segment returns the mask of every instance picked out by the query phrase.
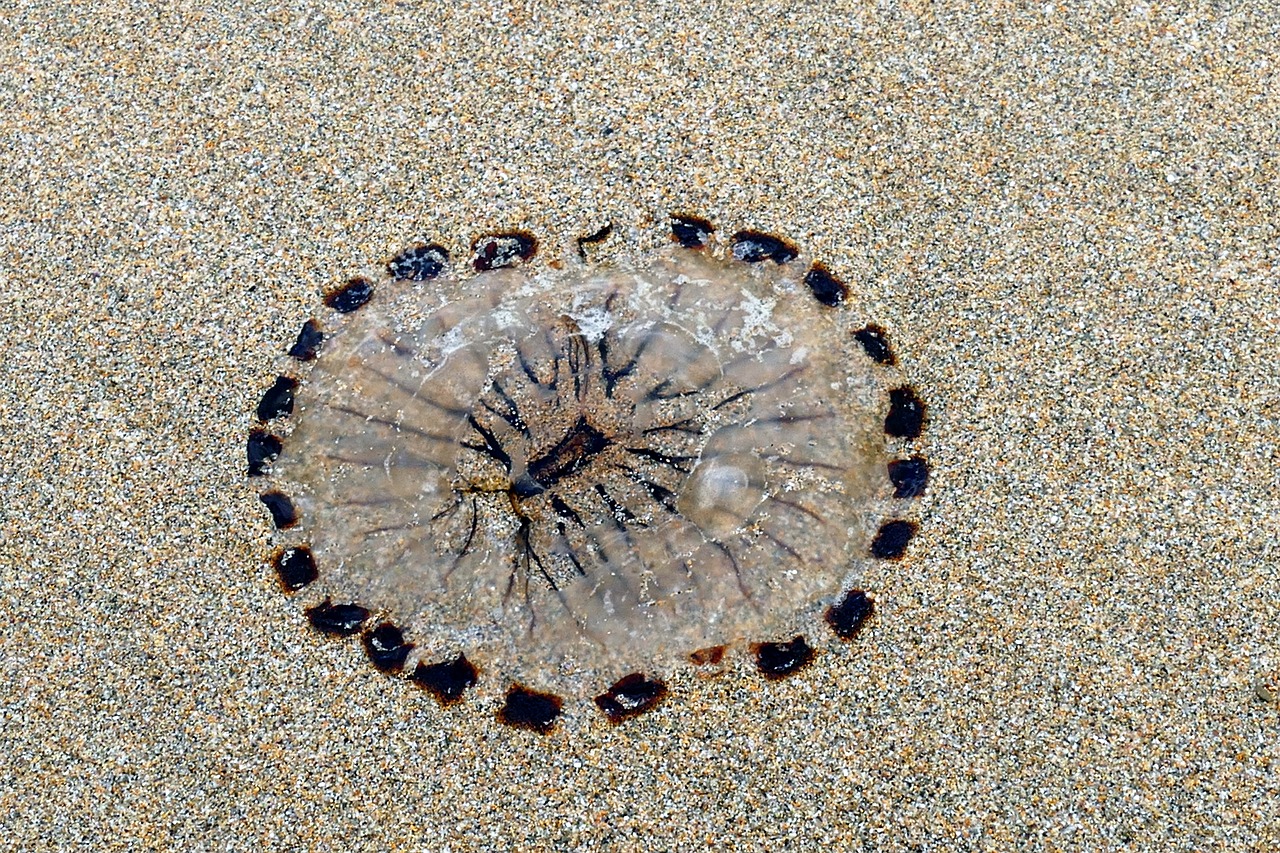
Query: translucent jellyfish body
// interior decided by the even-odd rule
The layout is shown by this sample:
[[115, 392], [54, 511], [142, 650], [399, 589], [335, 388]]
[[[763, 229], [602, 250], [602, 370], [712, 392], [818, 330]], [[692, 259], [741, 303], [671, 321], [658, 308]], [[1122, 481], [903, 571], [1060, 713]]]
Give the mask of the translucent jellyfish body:
[[749, 648], [765, 676], [786, 675], [814, 655], [804, 636], [824, 624], [850, 638], [871, 611], [871, 599], [857, 586], [868, 560], [900, 557], [916, 525], [899, 517], [923, 490], [928, 468], [921, 457], [901, 455], [923, 426], [923, 404], [899, 378], [885, 334], [849, 309], [844, 286], [819, 265], [800, 265], [789, 243], [747, 232], [717, 248], [703, 220], [673, 218], [675, 247], [640, 262], [535, 270], [523, 264], [536, 244], [522, 234], [498, 235], [476, 242], [473, 275], [453, 275], [439, 246], [414, 247], [390, 262], [387, 281], [354, 280], [329, 296], [332, 318], [307, 323], [291, 352], [299, 368], [282, 376], [263, 398], [249, 443], [250, 472], [272, 480], [263, 497], [281, 533], [274, 563], [286, 588], [316, 587], [325, 600], [309, 609], [312, 625], [331, 634], [363, 633], [366, 653], [385, 672], [403, 672], [447, 703], [473, 693], [498, 699], [503, 721], [545, 731], [555, 723], [563, 697], [589, 695], [614, 722], [654, 706], [667, 694], [663, 679], [675, 666], [718, 661], [725, 648]]

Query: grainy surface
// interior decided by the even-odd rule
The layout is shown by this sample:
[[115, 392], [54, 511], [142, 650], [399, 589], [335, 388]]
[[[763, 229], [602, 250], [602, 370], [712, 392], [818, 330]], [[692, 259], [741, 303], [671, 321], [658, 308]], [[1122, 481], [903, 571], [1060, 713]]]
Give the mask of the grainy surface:
[[[19, 849], [848, 849], [852, 844], [885, 849], [1274, 849], [1280, 842], [1280, 574], [1276, 556], [1280, 314], [1277, 219], [1280, 16], [1270, 4], [1224, 2], [1145, 6], [866, 4], [796, 8], [750, 3], [505, 5], [381, 3], [74, 4], [20, 2], [0, 19], [0, 258], [7, 286], [0, 293], [0, 661], [0, 844]], [[546, 737], [505, 728], [467, 703], [449, 709], [368, 667], [352, 642], [316, 640], [266, 566], [269, 519], [242, 477], [244, 435], [274, 362], [327, 288], [377, 266], [411, 241], [440, 240], [458, 257], [482, 231], [525, 228], [542, 238], [541, 264], [609, 222], [615, 235], [592, 254], [656, 246], [672, 209], [786, 236], [828, 263], [891, 336], [933, 414], [927, 438], [935, 475], [908, 555], [867, 578], [879, 613], [852, 644], [778, 684], [737, 668], [718, 680], [678, 679], [661, 709], [614, 729], [589, 716]]]

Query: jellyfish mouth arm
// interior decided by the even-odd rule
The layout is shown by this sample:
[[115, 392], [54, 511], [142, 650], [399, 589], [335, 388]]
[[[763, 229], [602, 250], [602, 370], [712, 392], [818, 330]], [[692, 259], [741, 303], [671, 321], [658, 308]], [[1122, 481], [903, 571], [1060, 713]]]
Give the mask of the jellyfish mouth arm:
[[596, 456], [603, 452], [615, 442], [611, 438], [590, 424], [585, 417], [580, 417], [564, 437], [544, 454], [529, 463], [527, 477], [544, 489], [551, 488], [563, 479], [580, 471]]

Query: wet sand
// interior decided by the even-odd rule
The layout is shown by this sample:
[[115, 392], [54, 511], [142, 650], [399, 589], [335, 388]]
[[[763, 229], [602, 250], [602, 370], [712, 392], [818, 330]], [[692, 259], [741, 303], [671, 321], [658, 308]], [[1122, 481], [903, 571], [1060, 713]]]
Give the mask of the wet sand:
[[[219, 11], [36, 2], [0, 20], [0, 212], [0, 355], [0, 662], [0, 813], [13, 849], [1205, 849], [1268, 850], [1280, 845], [1280, 583], [1276, 549], [1280, 409], [1277, 185], [1279, 13], [1244, 3], [1094, 12], [1000, 4], [789, 9], [716, 3], [640, 12], [609, 4], [474, 6], [236, 4]], [[270, 575], [270, 522], [243, 475], [245, 432], [280, 355], [325, 290], [417, 241], [439, 240], [459, 259], [480, 232], [523, 227], [542, 238], [539, 265], [576, 251], [576, 238], [613, 223], [604, 259], [663, 245], [671, 210], [788, 236], [848, 282], [857, 308], [890, 331], [904, 369], [931, 408], [925, 446], [935, 471], [909, 551], [867, 575], [879, 613], [851, 645], [825, 644], [813, 666], [786, 682], [765, 682], [740, 661], [717, 680], [681, 674], [660, 710], [612, 729], [593, 713], [571, 714], [546, 738], [497, 725], [487, 704], [447, 708], [370, 668], [354, 643], [318, 640]]]

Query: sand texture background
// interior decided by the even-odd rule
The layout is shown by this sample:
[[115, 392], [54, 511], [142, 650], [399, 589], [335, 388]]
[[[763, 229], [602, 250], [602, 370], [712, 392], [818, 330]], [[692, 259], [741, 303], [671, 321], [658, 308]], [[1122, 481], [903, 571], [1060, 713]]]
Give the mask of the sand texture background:
[[[1280, 576], [1277, 562], [1280, 302], [1277, 222], [1280, 10], [1268, 3], [1083, 4], [911, 3], [473, 4], [367, 2], [85, 3], [17, 0], [0, 19], [0, 743], [0, 848], [28, 850], [669, 849], [1276, 849], [1280, 842]], [[804, 674], [775, 685], [739, 667], [717, 681], [681, 676], [667, 705], [616, 730], [583, 712], [545, 738], [498, 726], [489, 706], [448, 709], [370, 668], [354, 643], [318, 641], [269, 574], [270, 523], [243, 476], [243, 439], [281, 351], [326, 289], [420, 239], [440, 239], [460, 258], [478, 232], [521, 226], [543, 238], [543, 265], [608, 221], [619, 235], [604, 251], [633, 254], [663, 243], [672, 209], [787, 235], [849, 281], [859, 310], [891, 330], [906, 371], [932, 408], [926, 444], [936, 472], [908, 555], [868, 576], [880, 613], [853, 645], [827, 648]]]

